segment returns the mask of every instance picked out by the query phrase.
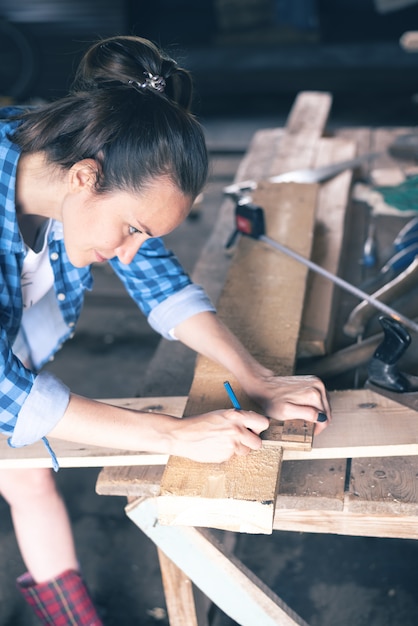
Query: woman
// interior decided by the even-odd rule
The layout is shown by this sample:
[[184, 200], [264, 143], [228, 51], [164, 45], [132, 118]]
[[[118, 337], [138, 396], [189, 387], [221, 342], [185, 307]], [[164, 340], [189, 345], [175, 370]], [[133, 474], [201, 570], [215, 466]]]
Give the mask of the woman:
[[[269, 417], [283, 420], [296, 418], [316, 422], [317, 434], [326, 426], [331, 417], [324, 385], [316, 378], [277, 377], [257, 362], [216, 316], [215, 309], [202, 289], [193, 283], [160, 239], [183, 222], [207, 178], [207, 155], [202, 128], [188, 110], [192, 89], [189, 74], [147, 40], [122, 35], [93, 44], [82, 60], [69, 95], [57, 101], [24, 111], [14, 107], [2, 110], [0, 117], [0, 175], [1, 245], [0, 340], [1, 369], [0, 386], [0, 427], [12, 446], [23, 446], [42, 439], [50, 452], [55, 470], [58, 464], [45, 436], [88, 444], [173, 454], [204, 462], [221, 462], [236, 454], [242, 455], [261, 447], [260, 433], [268, 427], [268, 417], [252, 412], [227, 409], [179, 420], [168, 415], [144, 413], [115, 407], [72, 394], [62, 382], [41, 368], [74, 331], [83, 301], [84, 290], [92, 288], [91, 264], [108, 262], [155, 329], [166, 338], [175, 339], [225, 366]], [[18, 579], [18, 587], [44, 624], [98, 625], [102, 623], [81, 579], [68, 516], [49, 469], [0, 471], [0, 492], [10, 505], [18, 543], [28, 572]]]

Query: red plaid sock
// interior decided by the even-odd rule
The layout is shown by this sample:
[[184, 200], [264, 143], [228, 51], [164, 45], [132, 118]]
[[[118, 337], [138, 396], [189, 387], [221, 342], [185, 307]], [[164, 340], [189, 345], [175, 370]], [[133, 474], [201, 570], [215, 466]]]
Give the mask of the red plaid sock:
[[44, 583], [36, 584], [28, 573], [18, 578], [17, 583], [19, 589], [28, 603], [44, 625], [57, 626], [103, 626], [90, 597], [87, 589], [79, 573], [73, 570], [67, 570], [55, 579]]

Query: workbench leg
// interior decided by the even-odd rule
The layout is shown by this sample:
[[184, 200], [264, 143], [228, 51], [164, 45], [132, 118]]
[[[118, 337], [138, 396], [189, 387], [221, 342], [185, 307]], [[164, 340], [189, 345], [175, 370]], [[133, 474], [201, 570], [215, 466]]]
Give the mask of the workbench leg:
[[158, 523], [157, 498], [147, 498], [135, 501], [126, 507], [126, 514], [156, 545], [209, 598], [226, 614], [242, 626], [253, 626], [257, 624], [268, 626], [309, 626], [301, 618], [241, 563], [233, 557], [224, 555], [221, 548], [209, 532], [192, 527], [176, 526], [163, 526]]
[[165, 554], [162, 550], [158, 548], [158, 554], [166, 603], [170, 626], [199, 626], [195, 606], [192, 582]]

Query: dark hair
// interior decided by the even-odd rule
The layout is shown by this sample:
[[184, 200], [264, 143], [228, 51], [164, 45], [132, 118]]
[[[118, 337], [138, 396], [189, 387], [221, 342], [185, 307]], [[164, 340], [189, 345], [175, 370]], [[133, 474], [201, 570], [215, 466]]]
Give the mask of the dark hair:
[[[90, 48], [81, 60], [68, 96], [25, 112], [21, 116], [22, 121], [13, 135], [13, 141], [18, 144], [23, 152], [33, 153], [43, 150], [50, 162], [67, 169], [82, 159], [94, 158], [100, 166], [96, 188], [99, 193], [115, 189], [138, 191], [154, 178], [163, 175], [168, 176], [184, 194], [196, 197], [207, 181], [208, 159], [203, 130], [189, 110], [192, 94], [192, 82], [189, 73], [163, 54], [154, 44], [143, 38], [131, 36], [120, 36], [99, 41]], [[164, 87], [162, 92], [148, 78], [159, 80]]]

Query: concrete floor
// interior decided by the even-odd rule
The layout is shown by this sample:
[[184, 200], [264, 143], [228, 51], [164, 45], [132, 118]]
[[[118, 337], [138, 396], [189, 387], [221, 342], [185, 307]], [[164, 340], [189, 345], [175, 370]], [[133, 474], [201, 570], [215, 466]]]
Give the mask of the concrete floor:
[[[418, 542], [414, 541], [282, 532], [276, 532], [271, 536], [239, 535], [235, 554], [312, 626], [415, 626], [418, 622], [418, 598], [415, 587], [418, 574]], [[58, 483], [68, 504], [83, 572], [107, 626], [168, 625], [155, 546], [124, 515], [125, 498], [99, 496], [94, 493], [98, 469], [61, 469], [57, 476]], [[117, 285], [102, 267], [97, 273], [97, 292], [107, 291], [115, 295], [113, 303], [103, 304], [99, 296], [88, 298], [75, 338], [65, 346], [49, 368], [69, 384], [74, 392], [98, 398], [142, 395], [143, 381], [159, 340], [120, 291]], [[201, 209], [196, 217], [187, 221], [170, 239], [169, 244], [177, 252], [187, 269], [191, 271], [201, 248], [211, 231], [222, 197], [221, 188], [232, 179], [241, 156], [255, 129], [282, 125], [286, 118], [278, 117], [207, 121], [208, 145], [234, 149], [227, 155], [213, 154], [213, 173]], [[16, 545], [7, 507], [0, 499], [0, 626], [34, 626], [38, 623], [15, 590], [14, 579], [24, 570]], [[233, 622], [217, 609], [210, 614], [212, 626], [232, 626]], [[411, 121], [399, 120], [398, 125], [408, 125]], [[186, 384], [190, 372], [185, 371]]]

